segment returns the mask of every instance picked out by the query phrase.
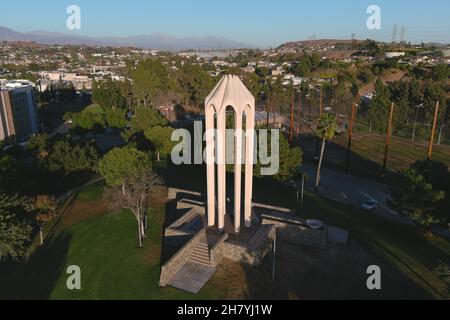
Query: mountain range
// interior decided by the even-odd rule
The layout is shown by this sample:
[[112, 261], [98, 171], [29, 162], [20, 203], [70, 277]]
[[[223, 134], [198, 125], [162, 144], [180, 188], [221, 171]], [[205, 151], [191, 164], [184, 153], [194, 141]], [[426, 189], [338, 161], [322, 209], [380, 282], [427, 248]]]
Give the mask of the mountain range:
[[133, 47], [145, 49], [166, 50], [172, 51], [194, 49], [230, 49], [253, 48], [255, 47], [246, 44], [221, 37], [215, 37], [211, 36], [203, 37], [194, 37], [178, 38], [170, 35], [162, 34], [156, 34], [140, 35], [121, 37], [90, 37], [58, 32], [37, 31], [25, 32], [18, 32], [8, 28], [0, 26], [0, 41], [7, 41], [11, 42], [18, 41], [34, 42], [45, 45], [79, 45], [102, 46]]

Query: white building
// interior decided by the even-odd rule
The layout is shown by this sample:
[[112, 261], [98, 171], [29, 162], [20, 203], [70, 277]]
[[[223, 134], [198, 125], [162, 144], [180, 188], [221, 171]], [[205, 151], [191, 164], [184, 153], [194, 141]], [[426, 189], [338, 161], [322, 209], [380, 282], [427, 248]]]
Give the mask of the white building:
[[401, 57], [405, 56], [405, 52], [386, 52], [385, 54], [385, 58], [389, 59], [394, 58]]

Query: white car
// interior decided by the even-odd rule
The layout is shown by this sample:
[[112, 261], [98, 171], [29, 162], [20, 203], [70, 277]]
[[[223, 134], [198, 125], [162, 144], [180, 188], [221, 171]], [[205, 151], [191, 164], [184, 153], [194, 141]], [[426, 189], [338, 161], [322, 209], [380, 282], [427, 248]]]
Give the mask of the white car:
[[378, 202], [372, 199], [367, 201], [361, 206], [362, 209], [367, 211], [371, 211], [377, 208], [378, 208], [379, 204]]

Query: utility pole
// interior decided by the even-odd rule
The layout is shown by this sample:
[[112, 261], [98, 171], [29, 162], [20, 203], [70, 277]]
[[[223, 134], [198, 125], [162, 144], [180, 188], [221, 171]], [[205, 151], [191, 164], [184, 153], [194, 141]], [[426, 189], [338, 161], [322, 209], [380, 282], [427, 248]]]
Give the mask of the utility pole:
[[302, 99], [302, 94], [301, 89], [300, 87], [299, 96], [299, 101], [298, 112], [297, 123], [297, 127], [296, 131], [297, 137], [299, 137], [301, 129], [301, 117]]
[[351, 153], [352, 141], [353, 128], [356, 114], [356, 103], [353, 103], [352, 108], [352, 113], [349, 127], [348, 136], [348, 147], [347, 154], [346, 169], [346, 173], [349, 174], [350, 162]]
[[435, 134], [437, 123], [439, 108], [439, 101], [437, 101], [435, 111], [434, 120], [433, 124], [432, 129], [429, 146], [428, 151], [428, 160], [430, 160], [432, 159], [433, 147]]
[[444, 110], [442, 118], [441, 123], [438, 139], [438, 143], [436, 144], [440, 145], [444, 127], [445, 127], [445, 123], [447, 110], [447, 105]]
[[386, 172], [387, 167], [388, 155], [391, 138], [392, 129], [392, 125], [394, 109], [394, 103], [392, 103], [391, 106], [388, 122], [388, 125], [386, 137], [386, 141], [384, 157], [383, 163], [382, 180], [384, 180]]

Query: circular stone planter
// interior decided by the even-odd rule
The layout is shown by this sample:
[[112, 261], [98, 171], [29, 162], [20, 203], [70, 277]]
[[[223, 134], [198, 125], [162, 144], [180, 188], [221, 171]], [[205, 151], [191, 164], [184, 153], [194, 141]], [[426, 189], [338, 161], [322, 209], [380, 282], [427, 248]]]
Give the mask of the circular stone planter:
[[320, 221], [321, 220], [317, 220], [309, 219], [311, 220], [307, 220], [306, 223], [310, 228], [318, 230], [321, 229], [323, 229], [325, 226], [324, 222]]

